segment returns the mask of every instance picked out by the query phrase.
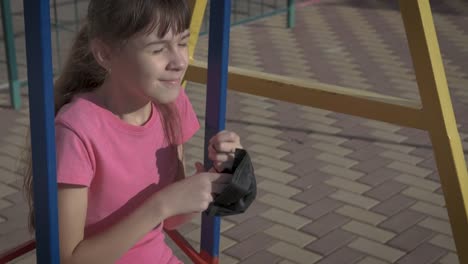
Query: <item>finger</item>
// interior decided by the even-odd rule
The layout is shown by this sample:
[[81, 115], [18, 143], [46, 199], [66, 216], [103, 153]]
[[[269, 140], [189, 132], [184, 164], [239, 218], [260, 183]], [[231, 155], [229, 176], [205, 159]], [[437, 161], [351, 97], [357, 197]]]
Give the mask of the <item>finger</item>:
[[236, 133], [231, 131], [224, 130], [216, 134], [211, 140], [210, 138], [210, 143], [213, 143], [217, 141], [219, 142], [223, 141], [230, 142], [235, 142], [239, 143], [240, 142], [240, 138]]
[[205, 172], [205, 169], [202, 163], [198, 162], [196, 162], [195, 165], [196, 171], [197, 173], [204, 172]]
[[208, 147], [208, 151], [209, 157], [217, 154], [217, 152], [212, 144], [211, 143]]
[[214, 179], [213, 184], [226, 184], [230, 182], [231, 182], [231, 180], [233, 176], [232, 174], [222, 173], [221, 172], [220, 177], [218, 177], [215, 181]]
[[209, 173], [209, 177], [208, 177], [211, 182], [222, 183], [223, 183], [227, 182], [230, 177], [232, 177], [232, 174], [220, 173]]
[[222, 193], [227, 186], [229, 184], [215, 183], [212, 186], [212, 193], [218, 194]]
[[241, 145], [240, 144], [231, 142], [227, 142], [223, 141], [225, 142], [217, 142], [213, 143], [213, 147], [216, 152], [221, 153], [234, 153], [236, 149], [237, 148]]
[[234, 153], [228, 153], [224, 154], [226, 153], [210, 154], [209, 152], [209, 159], [214, 162], [226, 162], [234, 160], [235, 156]]
[[223, 169], [232, 169], [234, 161], [232, 159], [231, 161], [223, 162], [218, 162], [214, 163], [214, 168], [215, 168], [217, 172], [221, 172], [225, 170]]

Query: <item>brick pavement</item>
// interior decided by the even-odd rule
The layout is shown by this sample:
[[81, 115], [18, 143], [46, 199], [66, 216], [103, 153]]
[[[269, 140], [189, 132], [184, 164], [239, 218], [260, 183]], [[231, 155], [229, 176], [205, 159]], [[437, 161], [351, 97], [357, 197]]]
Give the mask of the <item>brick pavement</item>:
[[[393, 125], [233, 92], [229, 92], [227, 127], [238, 132], [252, 155], [258, 178], [259, 196], [249, 211], [242, 215], [223, 218], [222, 226], [221, 247], [221, 263], [356, 263], [360, 264], [399, 263], [458, 263], [442, 192], [434, 162], [430, 141], [426, 133]], [[284, 29], [285, 15], [280, 15], [231, 29], [231, 61], [233, 65], [330, 83], [349, 86], [417, 100], [418, 95], [400, 16], [394, 1], [346, 0], [324, 1], [297, 10], [297, 27], [291, 30]], [[468, 124], [462, 115], [468, 110], [468, 75], [464, 71], [468, 57], [468, 31], [465, 27], [468, 15], [468, 3], [459, 0], [449, 2], [433, 1], [435, 21], [446, 68], [448, 80], [465, 150], [468, 148]], [[0, 114], [7, 125], [1, 135], [4, 140], [0, 154], [1, 179], [0, 194], [0, 230], [12, 230], [10, 222], [21, 220], [24, 214], [18, 193], [19, 176], [11, 171], [13, 160], [10, 154], [17, 153], [27, 116], [1, 109]], [[194, 170], [189, 166], [201, 158], [204, 131], [200, 130], [187, 146], [187, 160], [189, 174]], [[188, 92], [203, 125], [205, 89], [202, 85], [190, 84]], [[198, 218], [180, 229], [194, 246], [199, 246], [200, 222]], [[204, 59], [207, 53], [207, 37], [201, 37], [196, 57]], [[0, 247], [6, 240], [4, 233], [0, 232]], [[17, 263], [31, 263], [30, 258]], [[27, 237], [19, 231], [17, 237]]]

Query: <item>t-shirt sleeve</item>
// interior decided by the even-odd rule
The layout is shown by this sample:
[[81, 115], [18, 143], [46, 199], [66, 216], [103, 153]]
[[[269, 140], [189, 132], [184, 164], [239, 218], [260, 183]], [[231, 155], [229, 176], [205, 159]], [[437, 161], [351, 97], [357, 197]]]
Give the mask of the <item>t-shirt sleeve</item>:
[[62, 124], [56, 124], [55, 126], [56, 138], [57, 172], [57, 182], [59, 183], [77, 185], [89, 187], [94, 175], [94, 168], [89, 148], [86, 147], [82, 139], [73, 130]]
[[191, 103], [188, 97], [185, 92], [185, 89], [182, 88], [179, 96], [176, 103], [180, 116], [180, 120], [182, 135], [181, 140], [182, 140], [181, 144], [186, 142], [199, 130], [200, 126], [198, 119]]

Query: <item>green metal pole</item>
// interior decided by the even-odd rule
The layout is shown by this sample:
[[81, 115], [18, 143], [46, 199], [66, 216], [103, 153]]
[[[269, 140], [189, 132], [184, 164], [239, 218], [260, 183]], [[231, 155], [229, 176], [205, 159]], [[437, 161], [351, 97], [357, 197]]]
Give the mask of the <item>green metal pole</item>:
[[295, 25], [295, 0], [288, 0], [288, 19], [287, 24], [288, 28], [293, 28]]
[[15, 110], [19, 110], [21, 106], [20, 83], [18, 77], [16, 55], [15, 44], [15, 40], [13, 31], [13, 27], [11, 11], [10, 0], [0, 0], [1, 6], [2, 18], [2, 22], [4, 35], [5, 47], [5, 51], [7, 58], [7, 64], [10, 94], [10, 98], [11, 104]]
[[76, 0], [74, 1], [75, 15], [75, 29], [77, 33], [79, 30], [79, 24], [80, 26], [79, 19], [79, 15], [78, 4], [78, 0]]

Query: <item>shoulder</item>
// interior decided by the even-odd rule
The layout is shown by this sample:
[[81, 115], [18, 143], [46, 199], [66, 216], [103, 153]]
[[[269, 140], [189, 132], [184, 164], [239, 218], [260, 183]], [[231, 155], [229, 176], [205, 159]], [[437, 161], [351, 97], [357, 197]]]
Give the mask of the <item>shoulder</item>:
[[85, 133], [89, 129], [95, 130], [100, 124], [98, 111], [99, 106], [96, 105], [85, 97], [83, 96], [76, 96], [71, 102], [65, 105], [60, 109], [55, 118], [55, 126], [62, 126], [74, 131], [75, 133], [80, 134]]

